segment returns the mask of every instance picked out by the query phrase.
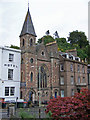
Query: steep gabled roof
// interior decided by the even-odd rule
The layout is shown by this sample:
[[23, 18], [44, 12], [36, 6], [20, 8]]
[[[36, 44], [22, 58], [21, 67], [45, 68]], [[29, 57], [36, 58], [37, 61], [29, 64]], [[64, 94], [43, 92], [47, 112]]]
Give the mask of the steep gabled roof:
[[28, 34], [32, 35], [36, 37], [36, 35], [33, 24], [31, 16], [29, 11], [29, 7], [28, 9], [24, 23], [22, 29], [20, 36], [21, 37], [23, 35]]

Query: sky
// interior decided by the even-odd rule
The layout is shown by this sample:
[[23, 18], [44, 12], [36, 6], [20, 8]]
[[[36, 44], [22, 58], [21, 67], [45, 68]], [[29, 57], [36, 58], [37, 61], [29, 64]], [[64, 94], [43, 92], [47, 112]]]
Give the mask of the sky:
[[68, 36], [69, 38], [69, 33], [74, 31], [76, 30], [85, 32], [85, 34], [88, 38], [88, 4], [89, 0], [5, 0], [0, 0], [0, 46], [10, 46], [11, 44], [13, 45], [20, 46], [20, 41], [19, 37], [25, 18], [28, 8], [28, 1], [29, 1], [29, 8], [34, 26], [37, 37], [36, 40], [37, 40], [43, 36], [44, 36], [46, 31], [49, 30], [51, 35], [53, 36], [54, 32], [57, 31], [59, 35], [59, 37], [64, 37], [67, 39]]

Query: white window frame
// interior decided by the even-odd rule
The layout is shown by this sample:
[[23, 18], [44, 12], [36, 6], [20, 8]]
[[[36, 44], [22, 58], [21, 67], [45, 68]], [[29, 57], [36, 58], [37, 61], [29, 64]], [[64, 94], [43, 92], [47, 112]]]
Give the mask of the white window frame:
[[9, 60], [10, 62], [14, 61], [14, 54], [9, 53]]
[[74, 78], [75, 77], [71, 76], [71, 85], [75, 84], [74, 83]]
[[70, 70], [73, 71], [73, 64], [70, 65]]
[[14, 96], [15, 92], [15, 87], [10, 87], [10, 96]]
[[83, 83], [85, 83], [85, 77], [83, 77]]
[[74, 89], [71, 89], [71, 96], [74, 96]]
[[82, 73], [85, 73], [85, 69], [83, 64], [82, 69]]
[[[5, 87], [5, 96], [10, 96], [14, 96], [15, 94], [15, 87]], [[6, 88], [8, 88], [8, 92], [7, 95], [6, 94]], [[13, 90], [13, 91], [10, 90], [14, 89]]]
[[80, 72], [80, 65], [77, 66], [77, 71]]
[[78, 77], [78, 84], [80, 84], [81, 80], [80, 82], [80, 77]]
[[13, 80], [13, 69], [8, 69], [8, 80]]
[[[5, 87], [5, 96], [9, 96], [9, 91], [9, 87]], [[7, 90], [8, 92], [6, 92]]]
[[64, 76], [61, 76], [60, 79], [60, 84], [63, 85], [64, 85]]
[[64, 89], [62, 89], [61, 92], [61, 97], [64, 97]]
[[64, 71], [64, 64], [60, 64], [60, 71]]

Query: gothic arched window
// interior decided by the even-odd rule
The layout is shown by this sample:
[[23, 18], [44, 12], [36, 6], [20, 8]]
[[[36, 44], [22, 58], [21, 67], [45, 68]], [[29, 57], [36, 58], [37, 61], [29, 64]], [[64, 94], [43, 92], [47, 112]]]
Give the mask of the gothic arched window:
[[33, 44], [33, 39], [31, 37], [30, 42], [30, 46], [34, 45]]
[[[47, 86], [47, 75], [46, 71], [47, 73], [45, 66], [41, 66], [41, 68], [38, 74], [38, 89], [39, 87], [42, 88], [46, 88]], [[40, 82], [40, 83], [39, 84], [39, 82]]]
[[33, 73], [31, 71], [31, 77], [30, 75], [31, 81], [32, 83], [33, 79]]
[[25, 42], [23, 38], [22, 46], [26, 45], [25, 44]]

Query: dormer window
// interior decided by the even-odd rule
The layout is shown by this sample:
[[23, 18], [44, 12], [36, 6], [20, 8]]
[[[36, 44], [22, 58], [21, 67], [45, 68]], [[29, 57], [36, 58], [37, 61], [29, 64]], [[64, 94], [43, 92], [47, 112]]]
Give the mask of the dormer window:
[[61, 55], [65, 58], [67, 58], [67, 55], [65, 54]]
[[73, 60], [73, 56], [69, 56], [70, 59]]

